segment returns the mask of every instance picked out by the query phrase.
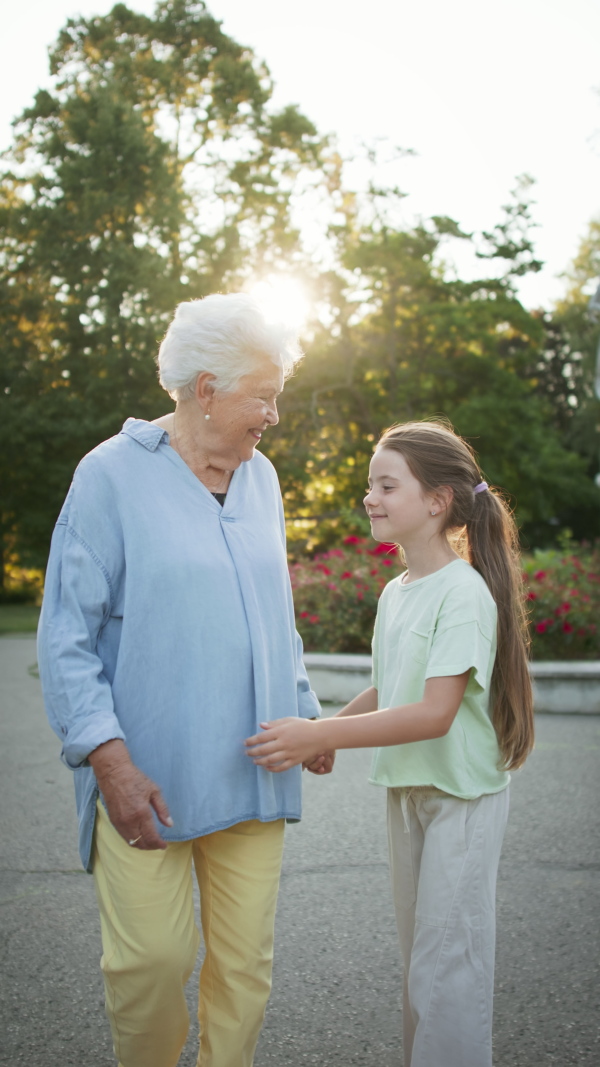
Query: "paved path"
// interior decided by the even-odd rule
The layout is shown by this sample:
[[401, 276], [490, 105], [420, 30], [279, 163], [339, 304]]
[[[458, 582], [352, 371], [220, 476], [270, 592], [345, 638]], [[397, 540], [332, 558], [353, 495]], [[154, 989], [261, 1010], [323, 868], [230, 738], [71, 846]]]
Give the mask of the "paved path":
[[[324, 780], [305, 775], [305, 820], [288, 831], [278, 922], [274, 987], [255, 1067], [352, 1067], [400, 1067], [398, 998], [401, 976], [388, 885], [384, 825], [384, 792], [366, 784], [367, 752], [341, 753], [334, 775]], [[103, 1007], [102, 985], [98, 966], [100, 943], [92, 880], [79, 870], [70, 773], [58, 762], [58, 742], [45, 723], [37, 680], [28, 671], [36, 657], [31, 638], [0, 639], [0, 794], [2, 837], [0, 851], [1, 1063], [16, 1067], [114, 1067]], [[596, 1067], [600, 1064], [599, 999], [600, 944], [598, 939], [600, 844], [598, 836], [600, 717], [539, 716], [537, 747], [525, 770], [514, 777], [512, 811], [501, 867], [498, 907], [499, 936], [495, 1025], [495, 1067]], [[179, 1067], [195, 1065], [193, 1030]], [[188, 987], [192, 1017], [196, 976]]]

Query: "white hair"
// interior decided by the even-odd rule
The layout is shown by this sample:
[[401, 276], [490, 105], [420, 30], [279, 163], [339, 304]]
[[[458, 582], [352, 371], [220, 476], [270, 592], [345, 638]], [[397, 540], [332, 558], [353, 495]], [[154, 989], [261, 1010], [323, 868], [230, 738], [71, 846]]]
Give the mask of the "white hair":
[[159, 379], [162, 386], [176, 402], [193, 398], [197, 376], [205, 371], [215, 376], [214, 388], [225, 393], [234, 390], [242, 377], [255, 371], [265, 359], [282, 368], [285, 378], [289, 376], [302, 356], [295, 330], [282, 323], [268, 323], [259, 305], [246, 293], [212, 295], [179, 304], [158, 352]]

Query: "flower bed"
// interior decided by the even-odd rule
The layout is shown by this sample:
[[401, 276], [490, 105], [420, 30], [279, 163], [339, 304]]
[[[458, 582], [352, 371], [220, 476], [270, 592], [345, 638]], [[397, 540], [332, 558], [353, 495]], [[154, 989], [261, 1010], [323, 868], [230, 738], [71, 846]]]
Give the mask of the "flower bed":
[[523, 560], [526, 593], [532, 630], [533, 658], [537, 660], [589, 660], [600, 659], [600, 636], [598, 630], [600, 611], [600, 552], [597, 548], [577, 547], [567, 544], [564, 551], [538, 551]]
[[386, 583], [404, 570], [404, 565], [400, 562], [396, 545], [375, 544], [371, 539], [350, 536], [345, 539], [342, 546], [319, 555], [313, 559], [289, 565], [296, 610], [297, 625], [307, 651], [334, 652], [369, 652], [378, 599]]
[[[310, 560], [291, 564], [290, 569], [296, 611], [297, 625], [307, 651], [324, 652], [369, 653], [378, 597], [386, 583], [404, 570], [396, 546], [375, 543], [368, 538], [347, 537], [342, 545]], [[562, 550], [537, 551], [523, 559], [525, 589], [532, 630], [532, 656], [534, 660], [600, 660], [600, 635], [598, 631], [600, 612], [600, 554], [599, 549], [566, 544]]]

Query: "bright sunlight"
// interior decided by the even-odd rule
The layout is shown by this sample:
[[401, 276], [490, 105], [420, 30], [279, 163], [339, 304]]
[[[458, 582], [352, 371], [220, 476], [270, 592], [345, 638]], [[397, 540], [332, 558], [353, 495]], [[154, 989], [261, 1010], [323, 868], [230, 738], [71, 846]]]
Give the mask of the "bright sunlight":
[[292, 277], [272, 274], [255, 284], [249, 290], [250, 294], [260, 306], [268, 319], [272, 321], [283, 321], [299, 329], [306, 321], [309, 311], [309, 301], [302, 285]]

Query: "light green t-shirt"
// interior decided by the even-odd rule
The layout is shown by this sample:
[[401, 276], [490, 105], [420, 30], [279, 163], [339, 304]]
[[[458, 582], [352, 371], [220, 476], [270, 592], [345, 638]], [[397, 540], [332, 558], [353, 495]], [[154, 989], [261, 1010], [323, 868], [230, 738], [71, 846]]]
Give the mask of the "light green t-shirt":
[[378, 691], [378, 708], [393, 707], [418, 702], [423, 698], [425, 682], [427, 678], [459, 675], [471, 668], [471, 674], [462, 703], [447, 735], [435, 739], [379, 748], [374, 751], [370, 782], [390, 787], [432, 785], [455, 796], [468, 799], [500, 791], [508, 785], [511, 775], [499, 769], [500, 751], [490, 716], [490, 685], [496, 650], [497, 611], [495, 603], [483, 578], [464, 560], [456, 560], [431, 574], [404, 585], [398, 577], [388, 584], [379, 601], [373, 644], [373, 685]]

